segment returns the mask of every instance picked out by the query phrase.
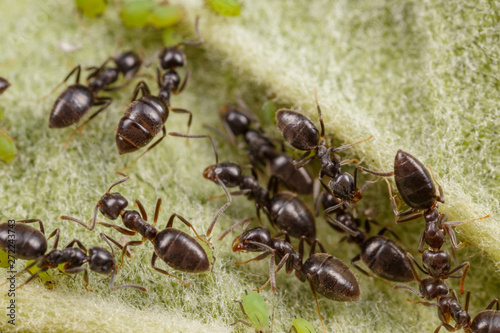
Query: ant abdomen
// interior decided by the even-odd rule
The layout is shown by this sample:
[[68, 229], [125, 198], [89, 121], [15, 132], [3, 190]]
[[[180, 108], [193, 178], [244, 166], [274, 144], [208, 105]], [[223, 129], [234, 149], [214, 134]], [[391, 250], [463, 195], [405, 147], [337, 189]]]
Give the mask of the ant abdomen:
[[[155, 253], [170, 266], [175, 269], [191, 273], [200, 273], [210, 271], [210, 262], [205, 251], [195, 239], [187, 234], [179, 230], [171, 228], [167, 228], [159, 232], [154, 241]], [[187, 244], [190, 247], [188, 252], [186, 248]]]
[[50, 128], [59, 128], [66, 127], [78, 122], [88, 111], [94, 105], [94, 99], [92, 91], [87, 87], [76, 83], [75, 85], [69, 86], [59, 97], [54, 104], [50, 114], [49, 125]]
[[[15, 223], [13, 230], [8, 223], [2, 223], [0, 226], [0, 250], [13, 255], [17, 259], [28, 260], [37, 258], [40, 256], [44, 255], [47, 250], [47, 241], [45, 235], [37, 229], [29, 225], [22, 223]], [[14, 231], [15, 239], [15, 247], [14, 245], [15, 253], [10, 252], [8, 248], [12, 249], [12, 236], [12, 231]]]
[[[315, 290], [320, 294], [332, 300], [349, 302], [352, 301], [358, 301], [360, 297], [360, 288], [355, 276], [345, 263], [338, 259], [326, 253], [316, 253], [309, 257], [304, 263], [302, 267], [302, 272], [301, 281], [306, 281], [309, 274]], [[332, 277], [337, 277], [333, 281]]]
[[436, 188], [429, 172], [421, 162], [413, 156], [399, 149], [395, 157], [394, 168], [394, 175], [397, 188], [404, 202], [409, 206], [416, 209], [427, 209], [431, 207], [435, 204], [437, 199], [436, 192]]
[[168, 108], [162, 100], [153, 96], [143, 96], [138, 100], [131, 103], [128, 107], [118, 126], [116, 137], [116, 143], [120, 154], [126, 154], [137, 150], [145, 146], [161, 131], [168, 116]]
[[294, 148], [306, 151], [315, 149], [318, 145], [320, 138], [320, 134], [314, 124], [305, 116], [295, 111], [285, 109], [277, 110], [276, 116], [277, 124], [285, 140], [291, 144]]
[[290, 236], [298, 238], [305, 236], [310, 242], [316, 237], [315, 220], [313, 215], [305, 203], [294, 194], [289, 192], [280, 192], [272, 197], [269, 211], [271, 222], [277, 226], [281, 230], [285, 230]]
[[366, 240], [361, 246], [361, 259], [370, 269], [374, 273], [378, 276], [391, 281], [400, 282], [409, 282], [415, 280], [410, 264], [405, 256], [406, 252], [400, 245], [384, 236], [380, 235], [376, 235]]

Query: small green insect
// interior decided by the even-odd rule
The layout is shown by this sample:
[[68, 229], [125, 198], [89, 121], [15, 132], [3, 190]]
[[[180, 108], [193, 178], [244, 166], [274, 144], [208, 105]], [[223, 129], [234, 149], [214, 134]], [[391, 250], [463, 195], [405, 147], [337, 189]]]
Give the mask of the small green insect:
[[[52, 289], [54, 288], [54, 283], [53, 279], [54, 275], [53, 271], [49, 270], [45, 272], [43, 272], [38, 274], [38, 277], [47, 288]], [[31, 275], [33, 275], [39, 271], [40, 269], [41, 268], [36, 265], [27, 270]], [[34, 260], [29, 260], [31, 261], [26, 262], [26, 266], [28, 266], [34, 262]]]
[[0, 268], [5, 268], [9, 267], [8, 256], [8, 254], [4, 251], [0, 250]]
[[252, 327], [258, 332], [262, 332], [269, 327], [269, 312], [266, 304], [264, 300], [260, 294], [254, 291], [245, 291], [245, 295], [243, 296], [242, 301], [234, 301], [239, 303], [242, 311], [246, 316], [250, 322], [242, 320], [237, 320], [233, 325], [239, 322], [250, 327]]
[[236, 0], [207, 0], [207, 3], [210, 8], [217, 13], [218, 13], [225, 16], [239, 16], [240, 14], [241, 4]]
[[182, 42], [182, 38], [179, 34], [177, 29], [173, 27], [168, 27], [162, 30], [162, 37], [163, 45], [168, 47], [169, 46], [174, 46], [178, 45]]
[[171, 5], [161, 5], [154, 8], [151, 13], [149, 17], [149, 23], [158, 28], [164, 28], [172, 26], [178, 23], [183, 17], [184, 13], [180, 7]]
[[295, 318], [292, 322], [292, 327], [290, 331], [290, 332], [299, 333], [316, 333], [316, 332], [313, 326], [309, 322], [302, 318]]
[[4, 132], [0, 129], [0, 160], [4, 161], [5, 162], [9, 162], [13, 160], [16, 155], [17, 151], [14, 141]]
[[92, 18], [102, 14], [105, 10], [107, 6], [107, 0], [75, 0], [77, 9], [82, 13], [82, 15]]
[[149, 23], [149, 18], [152, 12], [156, 5], [155, 1], [149, 0], [141, 0], [135, 1], [127, 2], [123, 4], [121, 9], [120, 16], [122, 20], [126, 27], [134, 28], [147, 26]]
[[263, 112], [265, 124], [272, 124], [274, 123], [276, 118], [275, 115], [277, 108], [276, 104], [273, 101], [269, 100], [265, 102], [264, 102], [262, 106], [262, 114]]

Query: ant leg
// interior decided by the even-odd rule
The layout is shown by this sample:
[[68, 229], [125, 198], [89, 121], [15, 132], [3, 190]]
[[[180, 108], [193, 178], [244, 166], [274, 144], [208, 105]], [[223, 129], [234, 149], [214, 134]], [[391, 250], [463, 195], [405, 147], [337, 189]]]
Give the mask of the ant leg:
[[184, 80], [180, 86], [175, 92], [174, 90], [174, 94], [178, 94], [182, 92], [184, 89], [191, 75], [191, 70], [188, 70], [186, 74], [186, 76]]
[[[474, 221], [489, 218], [490, 216], [491, 215], [486, 215], [486, 216], [478, 218], [476, 218], [464, 221], [452, 221], [448, 222], [440, 223], [446, 230], [449, 236], [452, 247], [456, 250], [458, 250], [464, 247], [466, 245], [461, 242], [458, 245], [457, 242], [456, 237], [454, 232], [452, 228], [450, 227], [456, 226]], [[442, 218], [445, 219], [444, 215]]]
[[[281, 270], [285, 263], [287, 263], [287, 267], [288, 267], [287, 258], [288, 260], [290, 254], [288, 252], [281, 260], [273, 274], [272, 269], [272, 264], [274, 261], [274, 254], [272, 255], [270, 267], [270, 277], [266, 282], [266, 283], [259, 288], [252, 291], [260, 292], [262, 290], [271, 282], [272, 289], [274, 294], [276, 288], [275, 275]], [[273, 280], [271, 277], [272, 275], [274, 278]], [[274, 281], [274, 286], [273, 284]]]
[[102, 225], [105, 227], [110, 228], [112, 228], [125, 235], [132, 236], [136, 235], [137, 233], [137, 231], [135, 231], [123, 228], [119, 226], [106, 223], [102, 222], [98, 222], [97, 224]]
[[137, 199], [135, 201], [141, 213], [142, 219], [145, 221], [149, 220], [148, 219], [147, 214], [144, 208], [144, 207], [141, 202]]
[[361, 161], [355, 158], [351, 158], [353, 159], [343, 160], [340, 162], [340, 166], [348, 165], [353, 163], [360, 164], [361, 162]]
[[320, 313], [319, 303], [317, 297], [313, 282], [312, 278], [310, 274], [307, 274], [307, 278], [309, 282], [316, 304], [318, 312], [319, 317], [322, 325], [323, 332], [326, 333], [325, 327]]
[[[251, 190], [249, 189], [244, 189], [246, 190], [241, 190], [229, 192], [231, 196], [234, 196], [245, 195], [251, 192]], [[208, 199], [218, 199], [222, 198], [226, 196], [224, 193], [223, 195], [219, 195], [209, 196]]]
[[87, 249], [85, 247], [80, 241], [75, 238], [71, 242], [66, 245], [65, 249], [73, 247], [75, 243], [77, 244], [80, 249], [86, 253], [87, 253]]
[[70, 268], [65, 268], [64, 271], [65, 273], [72, 274], [77, 274], [81, 272], [84, 272], [84, 276], [83, 279], [85, 283], [85, 289], [90, 292], [94, 292], [92, 291], [94, 290], [88, 289], [89, 280], [88, 276], [88, 272], [86, 268], [82, 267], [74, 267]]
[[223, 238], [228, 234], [240, 226], [243, 225], [243, 231], [245, 231], [247, 227], [251, 222], [254, 219], [252, 218], [248, 218], [246, 219], [241, 221], [233, 225], [222, 234], [218, 239], [218, 241], [222, 241]]
[[110, 280], [109, 287], [110, 290], [114, 290], [126, 288], [134, 288], [139, 290], [143, 292], [147, 292], [147, 289], [143, 287], [138, 285], [128, 284], [116, 286], [114, 286], [114, 278], [116, 274], [116, 270], [113, 270], [111, 276]]
[[133, 165], [143, 156], [157, 145], [165, 138], [166, 134], [166, 129], [164, 125], [163, 124], [162, 131], [163, 135], [155, 142], [151, 145], [142, 153], [138, 156], [129, 164], [124, 168], [120, 171], [124, 171], [128, 169]]
[[[145, 241], [145, 239], [138, 241], [131, 241], [126, 243], [122, 250], [121, 260], [120, 265], [116, 268], [120, 268], [123, 265], [124, 261], [124, 255], [129, 253], [127, 248], [130, 246], [137, 246], [142, 245]], [[110, 239], [109, 237], [108, 239]]]
[[99, 75], [102, 71], [108, 62], [113, 59], [112, 57], [108, 57], [103, 63], [100, 67], [88, 67], [84, 69], [87, 70], [93, 70], [93, 72], [88, 75], [86, 79], [87, 84], [88, 83], [90, 79], [95, 77]]
[[93, 230], [95, 228], [97, 216], [98, 209], [101, 205], [101, 202], [99, 201], [95, 208], [94, 212], [93, 219], [88, 222], [92, 221], [90, 228], [86, 223], [85, 223], [75, 218], [67, 216], [61, 216], [59, 217], [63, 220], [67, 220], [75, 222], [81, 225], [87, 229], [89, 230]]
[[[113, 256], [115, 255], [114, 249], [110, 243], [110, 241], [118, 247], [122, 252], [124, 247], [114, 239], [107, 235], [103, 233], [100, 233], [100, 237], [105, 241], [110, 248]], [[127, 250], [126, 256], [130, 258], [131, 256], [130, 252]]]
[[134, 90], [131, 98], [130, 103], [136, 100], [139, 90], [142, 91], [142, 95], [145, 96], [151, 95], [147, 84], [142, 80], [140, 81], [139, 81]]
[[413, 304], [421, 304], [421, 305], [429, 307], [434, 306], [438, 307], [438, 304], [436, 303], [421, 301], [414, 301], [409, 299], [405, 299], [409, 302]]
[[217, 220], [224, 211], [228, 208], [232, 201], [232, 198], [223, 182], [218, 178], [216, 178], [215, 181], [216, 182], [222, 187], [227, 197], [227, 202], [219, 209], [214, 218], [210, 224], [207, 230], [206, 235], [207, 239], [209, 237], [215, 224]]
[[316, 103], [318, 115], [321, 130], [320, 135], [321, 140], [325, 141], [324, 140], [325, 132], [323, 119], [322, 117], [322, 113], [321, 109], [319, 105], [317, 94], [317, 87], [315, 87], [314, 91], [314, 95]]
[[155, 210], [154, 218], [152, 226], [155, 227], [158, 220], [160, 209], [162, 201], [161, 198], [158, 198]]
[[496, 304], [497, 312], [499, 309], [499, 301], [498, 299], [494, 299], [487, 307], [486, 310], [488, 310], [492, 309], [495, 304]]
[[377, 176], [384, 177], [389, 177], [394, 175], [394, 172], [378, 172], [367, 169], [361, 166], [359, 166], [355, 167], [363, 171]]
[[157, 257], [157, 256], [154, 252], [153, 254], [151, 264], [152, 268], [161, 273], [175, 278], [182, 282], [184, 284], [189, 287], [191, 285], [180, 278], [172, 274], [171, 274], [167, 271], [156, 267], [155, 264]]
[[100, 108], [93, 114], [88, 118], [79, 126], [75, 129], [73, 131], [70, 135], [66, 142], [64, 147], [67, 149], [71, 140], [77, 132], [81, 133], [83, 129], [86, 125], [89, 122], [101, 112], [109, 106], [113, 100], [112, 98], [108, 97], [103, 97], [98, 99], [94, 105], [97, 106], [102, 105], [102, 107]]
[[42, 220], [38, 219], [28, 219], [24, 220], [18, 220], [15, 222], [22, 223], [31, 223], [38, 222], [40, 227], [40, 231], [45, 235], [43, 224]]
[[334, 206], [328, 208], [323, 211], [325, 212], [323, 212], [326, 217], [329, 213], [333, 212], [346, 204], [344, 203], [346, 202], [342, 201], [341, 202]]
[[[22, 270], [15, 275], [14, 277], [17, 277], [21, 275], [25, 272], [30, 270], [31, 268], [37, 264], [42, 260], [43, 260], [43, 257], [38, 258], [40, 259], [35, 259], [32, 263], [27, 266]], [[34, 279], [39, 274], [44, 272], [38, 272], [38, 271], [34, 274], [36, 274], [36, 276], [29, 279], [29, 281], [26, 281], [23, 285]], [[10, 281], [8, 278], [5, 282], [0, 284], [0, 287], [10, 282]], [[43, 266], [40, 270], [44, 269]], [[16, 289], [20, 288], [21, 287], [16, 287]], [[48, 270], [48, 268], [45, 269]]]
[[169, 132], [168, 134], [171, 136], [181, 137], [192, 138], [208, 138], [211, 140], [215, 155], [216, 164], [219, 164], [218, 153], [215, 142], [211, 136], [207, 135], [193, 135], [185, 134], [174, 132]]
[[322, 253], [326, 253], [325, 249], [322, 244], [319, 240], [320, 239], [315, 238], [312, 243], [309, 256], [310, 258], [315, 252], [316, 244], [318, 244], [320, 248], [321, 252]]
[[401, 238], [391, 229], [388, 227], [384, 227], [379, 231], [377, 235], [382, 235], [387, 232], [391, 233], [399, 242], [402, 242]]
[[409, 286], [403, 285], [396, 285], [392, 288], [395, 289], [404, 289], [409, 291], [413, 293], [419, 297], [421, 298], [425, 298], [424, 295], [422, 295], [415, 289]]
[[413, 265], [416, 265], [419, 269], [422, 272], [427, 275], [429, 275], [429, 272], [421, 267], [420, 266], [412, 255], [408, 252], [407, 251], [406, 256], [407, 260], [409, 261], [412, 269], [413, 274], [416, 280], [420, 282], [421, 281], [418, 277], [418, 275], [415, 270]]
[[172, 228], [174, 218], [176, 217], [182, 222], [195, 233], [196, 237], [201, 241], [207, 244], [207, 245], [211, 245], [210, 243], [203, 239], [199, 236], [195, 229], [190, 222], [189, 222], [183, 217], [175, 213], [173, 213], [170, 217], [166, 227], [165, 229], [168, 228]]
[[434, 176], [433, 171], [430, 165], [426, 166], [428, 167], [431, 173], [431, 176], [434, 182], [437, 184], [439, 192], [439, 197], [438, 195], [437, 201], [442, 202], [440, 203], [445, 203], [444, 199], [444, 195], [443, 190], [441, 186], [436, 180]]
[[[15, 288], [16, 290], [21, 288], [36, 278], [40, 274], [45, 272], [50, 268], [48, 267], [43, 267], [31, 276], [23, 283], [18, 287]], [[22, 271], [20, 273], [16, 274], [16, 276], [22, 272], [27, 271], [28, 267], [31, 268], [33, 264], [31, 264], [31, 265], [27, 267]], [[6, 283], [9, 282], [8, 280]]]
[[355, 237], [357, 234], [356, 232], [347, 226], [343, 224], [337, 220], [327, 215], [325, 215], [326, 219], [325, 220], [329, 226], [330, 225], [333, 229], [335, 227], [339, 227], [340, 228], [351, 236]]
[[193, 46], [197, 46], [202, 45], [204, 41], [199, 32], [199, 16], [197, 16], [195, 22], [195, 31], [198, 38], [198, 41], [194, 41], [190, 42], [182, 41], [184, 42], [179, 43], [179, 45]]
[[267, 251], [259, 255], [258, 256], [243, 262], [236, 262], [233, 264], [238, 265], [242, 265], [247, 264], [253, 261], [259, 261], [264, 259], [271, 254], [271, 251]]
[[375, 275], [373, 275], [369, 273], [356, 264], [356, 262], [360, 260], [360, 255], [358, 254], [351, 260], [351, 264], [362, 273], [369, 277], [369, 278], [378, 280], [390, 286], [392, 286], [392, 285], [382, 278], [379, 277]]
[[46, 99], [49, 96], [63, 84], [76, 72], [77, 72], [75, 83], [79, 83], [80, 78], [81, 66], [79, 65], [74, 68], [71, 71], [65, 79], [50, 91], [50, 92], [43, 96], [39, 99], [36, 101], [39, 103]]
[[[407, 217], [399, 219], [396, 220], [397, 225], [398, 224], [414, 220], [422, 217], [423, 215], [423, 213], [419, 213], [417, 214], [411, 215]], [[400, 214], [399, 216], [401, 216]]]
[[464, 286], [465, 280], [466, 275], [468, 270], [470, 266], [470, 264], [469, 262], [465, 262], [456, 267], [448, 273], [450, 275], [457, 271], [463, 269], [461, 268], [465, 267], [464, 272], [462, 273], [460, 285], [460, 293], [462, 296], [465, 292]]
[[[329, 153], [334, 153], [336, 152], [345, 150], [353, 146], [369, 140], [374, 137], [372, 135], [367, 138], [354, 143], [349, 144], [345, 145], [335, 148], [332, 147], [328, 149], [329, 151]], [[387, 176], [391, 176], [393, 174], [388, 173]], [[368, 170], [367, 168], [366, 170]]]
[[301, 168], [305, 166], [313, 160], [316, 156], [316, 155], [312, 154], [314, 155], [309, 156], [310, 152], [311, 151], [307, 151], [297, 159], [293, 161], [292, 162], [292, 163], [295, 167], [297, 169]]
[[188, 122], [187, 127], [187, 133], [189, 134], [192, 121], [192, 112], [188, 110], [179, 108], [172, 108], [169, 110], [175, 113], [180, 113], [189, 114]]

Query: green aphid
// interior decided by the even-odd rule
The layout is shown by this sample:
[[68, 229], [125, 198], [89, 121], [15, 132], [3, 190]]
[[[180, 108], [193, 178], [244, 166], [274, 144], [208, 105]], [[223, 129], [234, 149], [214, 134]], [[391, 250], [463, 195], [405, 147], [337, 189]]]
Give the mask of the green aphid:
[[7, 134], [1, 130], [0, 131], [0, 160], [4, 161], [5, 162], [9, 162], [13, 160], [16, 155], [17, 151], [14, 141]]
[[277, 108], [276, 104], [272, 101], [267, 101], [263, 103], [262, 108], [262, 112], [264, 116], [265, 122], [265, 124], [273, 124], [275, 121], [275, 114], [277, 110]]
[[8, 256], [8, 254], [4, 251], [0, 250], [0, 268], [5, 268], [9, 267]]
[[168, 47], [169, 46], [175, 46], [182, 42], [182, 38], [179, 34], [177, 29], [173, 27], [169, 27], [162, 30], [162, 35], [163, 45]]
[[149, 17], [149, 23], [158, 28], [164, 28], [172, 26], [178, 23], [183, 17], [184, 13], [180, 7], [171, 5], [161, 5], [154, 8], [151, 13]]
[[141, 0], [135, 1], [127, 2], [123, 4], [121, 9], [120, 16], [122, 20], [126, 27], [134, 28], [139, 27], [146, 27], [149, 23], [149, 18], [156, 4], [153, 0]]
[[239, 16], [240, 14], [241, 4], [236, 0], [207, 0], [207, 3], [210, 8], [217, 13], [218, 13], [225, 16]]
[[[38, 273], [38, 277], [47, 288], [52, 289], [54, 286], [54, 282], [53, 280], [54, 274], [52, 270], [48, 270], [39, 274]], [[36, 265], [27, 270], [32, 275], [34, 275], [41, 268]], [[26, 263], [26, 267], [34, 262], [34, 260], [31, 260]]]
[[0, 106], [0, 120], [4, 119], [3, 118], [3, 111], [4, 111], [3, 107]]
[[105, 10], [107, 6], [107, 0], [75, 0], [77, 9], [85, 16], [91, 18], [93, 18], [102, 14]]
[[242, 320], [237, 320], [234, 324], [238, 323], [238, 322], [254, 328], [257, 332], [261, 332], [268, 329], [269, 323], [269, 312], [266, 304], [264, 300], [260, 294], [254, 291], [245, 291], [245, 295], [243, 296], [242, 301], [235, 301], [240, 304], [242, 311], [250, 322]]
[[311, 323], [302, 318], [295, 318], [292, 322], [292, 327], [290, 331], [290, 332], [297, 333], [316, 333], [315, 329], [314, 328]]

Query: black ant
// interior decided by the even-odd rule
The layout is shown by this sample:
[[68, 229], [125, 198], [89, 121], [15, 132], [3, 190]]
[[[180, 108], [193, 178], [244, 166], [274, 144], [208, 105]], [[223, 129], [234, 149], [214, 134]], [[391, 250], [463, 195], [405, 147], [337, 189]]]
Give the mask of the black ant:
[[[174, 132], [170, 132], [169, 135], [178, 137], [197, 138], [209, 138], [212, 142], [215, 154], [216, 164], [207, 167], [203, 173], [203, 177], [214, 182], [222, 187], [228, 199], [227, 203], [221, 207], [216, 215], [216, 218], [221, 215], [226, 208], [231, 204], [232, 200], [231, 195], [246, 195], [248, 199], [255, 200], [256, 206], [257, 216], [260, 222], [260, 211], [262, 208], [272, 225], [285, 230], [293, 237], [297, 237], [305, 236], [309, 243], [315, 238], [316, 232], [314, 216], [304, 202], [292, 192], [282, 192], [276, 193], [271, 197], [270, 191], [264, 188], [258, 183], [256, 174], [252, 168], [252, 175], [242, 175], [243, 169], [239, 164], [228, 162], [219, 163], [217, 149], [215, 143], [211, 137], [207, 135], [188, 135]], [[240, 187], [239, 191], [229, 193], [227, 188]], [[214, 220], [209, 227], [207, 233], [209, 235], [215, 223]], [[272, 181], [267, 188], [273, 188]]]
[[[160, 56], [162, 68], [170, 70], [161, 76], [159, 68], [157, 71], [157, 82], [160, 90], [157, 96], [151, 94], [147, 84], [143, 81], [140, 81], [135, 88], [129, 105], [124, 115], [120, 120], [116, 135], [116, 144], [120, 155], [133, 152], [149, 144], [156, 135], [162, 130], [163, 135], [146, 150], [137, 157], [126, 167], [122, 171], [127, 169], [132, 165], [141, 157], [161, 142], [166, 136], [165, 122], [167, 121], [170, 111], [177, 113], [182, 113], [189, 114], [188, 127], [188, 132], [191, 125], [192, 117], [191, 111], [183, 109], [170, 107], [170, 98], [172, 93], [178, 93], [182, 91], [186, 84], [188, 77], [180, 85], [180, 77], [175, 68], [185, 65], [185, 56], [184, 51], [179, 47], [182, 45], [200, 45], [203, 41], [198, 29], [198, 18], [196, 24], [196, 30], [199, 40], [198, 42], [182, 42], [175, 46], [166, 48], [161, 52]], [[137, 100], [136, 99], [140, 90], [143, 96]]]
[[[126, 177], [113, 184], [101, 198], [96, 206], [92, 223], [90, 227], [85, 223], [72, 217], [64, 216], [60, 219], [73, 221], [78, 223], [89, 230], [93, 230], [97, 223], [106, 227], [112, 228], [123, 234], [131, 236], [139, 233], [143, 238], [139, 241], [130, 241], [123, 246], [121, 264], [123, 264], [125, 254], [129, 246], [138, 246], [148, 240], [154, 244], [154, 251], [151, 262], [152, 268], [161, 273], [176, 278], [186, 285], [190, 285], [178, 277], [154, 265], [158, 257], [164, 261], [173, 268], [180, 271], [194, 273], [202, 273], [210, 271], [210, 263], [207, 255], [204, 249], [194, 238], [183, 232], [172, 227], [174, 218], [176, 217], [194, 232], [197, 238], [208, 245], [209, 243], [201, 238], [191, 224], [183, 217], [175, 213], [171, 215], [164, 230], [159, 231], [155, 228], [159, 215], [161, 203], [161, 199], [157, 200], [153, 224], [147, 223], [147, 214], [143, 206], [139, 200], [135, 200], [141, 214], [134, 210], [124, 210], [128, 205], [128, 201], [119, 193], [110, 193], [111, 189], [115, 186], [128, 180], [129, 177], [121, 173], [117, 174]], [[115, 225], [100, 222], [96, 222], [97, 214], [98, 209], [108, 219], [115, 220], [121, 217], [125, 228]]]
[[[317, 92], [315, 89], [315, 97], [321, 129], [320, 133], [316, 127], [309, 118], [295, 111], [287, 109], [281, 109], [277, 111], [276, 116], [277, 124], [284, 139], [296, 149], [306, 151], [303, 155], [292, 162], [297, 168], [301, 168], [316, 158], [320, 161], [321, 167], [319, 174], [319, 179], [321, 184], [333, 197], [337, 198], [338, 205], [333, 210], [344, 205], [349, 206], [350, 202], [357, 203], [362, 197], [362, 192], [373, 182], [367, 182], [361, 190], [357, 188], [357, 166], [353, 178], [348, 172], [341, 173], [341, 166], [351, 163], [356, 160], [349, 160], [341, 161], [339, 157], [334, 153], [345, 150], [355, 145], [368, 140], [373, 136], [358, 142], [338, 147], [327, 147], [325, 137], [325, 130], [320, 108], [317, 97]], [[322, 181], [325, 175], [331, 178], [328, 186]], [[310, 156], [311, 152], [315, 153]]]
[[313, 182], [311, 177], [305, 168], [296, 169], [292, 162], [291, 157], [284, 153], [278, 153], [271, 139], [261, 130], [255, 130], [251, 129], [251, 125], [252, 119], [257, 119], [247, 108], [243, 109], [239, 109], [231, 105], [225, 105], [220, 112], [220, 116], [232, 142], [235, 143], [235, 136], [241, 135], [246, 143], [249, 157], [252, 164], [255, 167], [266, 164], [271, 176], [282, 182], [291, 191], [303, 194], [311, 194], [313, 189]]
[[[247, 261], [235, 264], [244, 264], [271, 256], [270, 265], [270, 279], [258, 290], [262, 290], [270, 281], [272, 292], [276, 290], [275, 274], [286, 264], [286, 273], [290, 274], [294, 269], [296, 277], [303, 282], [308, 281], [315, 299], [319, 316], [325, 332], [316, 295], [316, 291], [320, 294], [335, 301], [347, 302], [358, 301], [360, 297], [360, 289], [356, 277], [348, 267], [340, 260], [326, 253], [322, 245], [317, 239], [313, 241], [309, 258], [303, 262], [305, 236], [301, 238], [298, 253], [294, 251], [286, 231], [272, 237], [268, 228], [256, 227], [248, 230], [244, 230], [242, 234], [236, 237], [233, 242], [233, 251], [263, 252], [256, 257]], [[320, 247], [322, 253], [315, 253], [316, 242]], [[277, 237], [285, 235], [285, 240]], [[273, 263], [278, 265], [274, 271]]]
[[355, 256], [351, 261], [352, 265], [367, 276], [373, 277], [355, 263], [360, 260], [377, 276], [390, 281], [401, 282], [409, 282], [415, 280], [411, 266], [406, 257], [406, 252], [399, 244], [383, 235], [386, 232], [390, 232], [397, 240], [401, 240], [392, 230], [386, 227], [381, 229], [376, 236], [368, 237], [367, 235], [370, 229], [370, 223], [377, 223], [369, 218], [365, 219], [365, 226], [366, 232], [362, 231], [360, 227], [361, 223], [360, 219], [356, 218], [350, 213], [338, 209], [335, 219], [330, 216], [325, 215], [326, 222], [333, 228], [337, 230], [348, 234], [347, 239], [359, 245], [361, 253]]
[[0, 78], [0, 94], [1, 94], [10, 87], [10, 83], [5, 79], [1, 77]]
[[[411, 303], [421, 304], [425, 306], [436, 306], [441, 324], [435, 329], [434, 333], [438, 333], [443, 326], [449, 331], [454, 332], [462, 328], [467, 333], [500, 332], [500, 311], [498, 299], [494, 299], [486, 308], [486, 309], [480, 312], [472, 319], [468, 312], [470, 295], [470, 291], [467, 291], [465, 306], [462, 308], [457, 298], [457, 296], [454, 290], [451, 290], [452, 296], [443, 296], [438, 299], [437, 303], [425, 302], [413, 302]], [[451, 326], [449, 323], [452, 318], [456, 322], [455, 326]], [[496, 303], [496, 310], [492, 310], [492, 308]]]
[[[81, 125], [74, 131], [70, 138], [79, 130], [84, 127], [87, 123], [110, 105], [113, 99], [109, 97], [97, 97], [98, 91], [112, 91], [121, 88], [127, 84], [112, 87], [108, 86], [117, 81], [120, 73], [127, 79], [131, 79], [139, 69], [142, 63], [140, 57], [133, 52], [125, 52], [115, 58], [109, 58], [98, 68], [92, 67], [93, 71], [87, 78], [88, 82], [86, 86], [79, 83], [80, 79], [81, 66], [79, 65], [74, 68], [63, 81], [63, 84], [76, 72], [76, 80], [74, 84], [66, 88], [57, 99], [52, 108], [49, 120], [49, 128], [60, 128], [69, 126], [77, 122], [94, 106], [102, 106]], [[116, 67], [105, 67], [110, 60], [114, 61]]]
[[[136, 285], [128, 285], [114, 286], [114, 278], [118, 270], [114, 257], [114, 252], [112, 246], [102, 233], [101, 236], [111, 248], [111, 252], [101, 247], [93, 247], [89, 249], [89, 255], [87, 255], [87, 250], [80, 241], [75, 239], [71, 242], [62, 250], [57, 249], [60, 233], [60, 229], [55, 229], [46, 239], [42, 221], [38, 219], [18, 220], [12, 228], [10, 223], [4, 223], [0, 225], [0, 249], [10, 253], [9, 248], [11, 241], [9, 237], [12, 233], [12, 229], [15, 233], [15, 254], [12, 255], [17, 259], [35, 260], [14, 276], [17, 277], [36, 265], [39, 269], [28, 279], [24, 283], [16, 288], [20, 288], [34, 279], [40, 274], [63, 264], [62, 271], [68, 274], [77, 274], [83, 271], [84, 275], [85, 289], [91, 291], [88, 287], [89, 282], [87, 269], [81, 266], [88, 262], [90, 270], [94, 271], [100, 274], [110, 275], [110, 281], [109, 288], [113, 290], [125, 288], [135, 288], [147, 293], [146, 288]], [[54, 244], [52, 250], [47, 253], [47, 241], [55, 235]], [[40, 231], [25, 223], [39, 222], [40, 226]], [[121, 245], [114, 240], [108, 237], [112, 241], [122, 249]], [[80, 248], [72, 247], [76, 243]]]
[[[425, 242], [435, 251], [439, 250], [444, 243], [445, 239], [445, 233], [448, 233], [453, 249], [456, 250], [460, 249], [465, 245], [462, 243], [457, 244], [456, 237], [452, 227], [473, 221], [489, 217], [489, 215], [465, 221], [458, 221], [446, 222], [447, 215], [438, 211], [438, 202], [444, 203], [444, 197], [442, 188], [420, 161], [413, 156], [399, 149], [395, 157], [394, 168], [394, 172], [383, 173], [375, 172], [361, 167], [357, 167], [362, 170], [379, 176], [386, 177], [394, 175], [395, 182], [399, 193], [402, 199], [410, 208], [403, 212], [399, 212], [389, 184], [387, 181], [392, 208], [396, 216], [396, 223], [401, 223], [417, 219], [423, 216], [426, 224], [425, 229], [420, 239], [418, 250], [422, 252]], [[439, 195], [436, 194], [435, 182], [438, 186]]]

